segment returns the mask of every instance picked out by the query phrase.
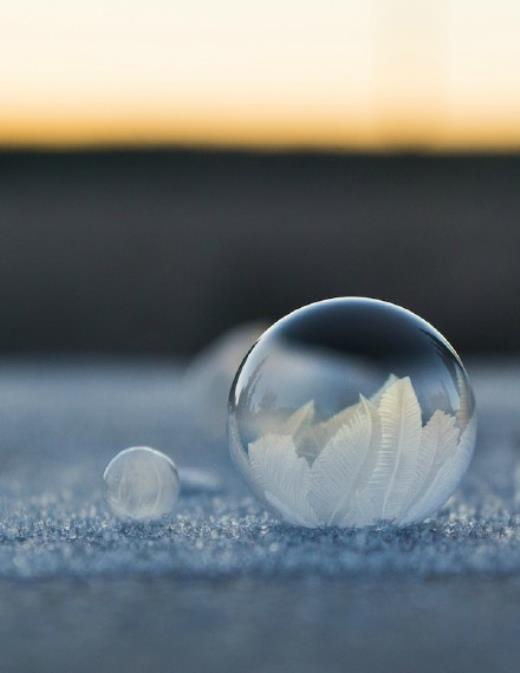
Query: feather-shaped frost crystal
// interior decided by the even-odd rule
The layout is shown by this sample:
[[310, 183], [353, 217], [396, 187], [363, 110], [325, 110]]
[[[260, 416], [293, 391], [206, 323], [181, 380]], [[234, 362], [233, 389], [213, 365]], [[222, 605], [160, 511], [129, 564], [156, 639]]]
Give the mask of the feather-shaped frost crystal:
[[462, 364], [452, 347], [433, 327], [409, 311], [380, 300], [345, 298], [320, 302], [298, 310], [278, 322], [264, 334], [242, 363], [229, 396], [229, 432], [231, 455], [240, 472], [263, 503], [290, 524], [309, 527], [369, 525], [385, 521], [403, 526], [423, 519], [438, 510], [452, 494], [470, 462], [475, 442], [476, 422], [473, 394]]

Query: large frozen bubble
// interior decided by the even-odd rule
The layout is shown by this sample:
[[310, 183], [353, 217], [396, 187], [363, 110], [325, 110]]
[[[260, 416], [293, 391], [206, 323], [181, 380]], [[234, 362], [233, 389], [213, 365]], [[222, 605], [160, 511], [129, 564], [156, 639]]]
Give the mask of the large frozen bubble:
[[288, 523], [304, 526], [362, 526], [384, 521], [404, 525], [423, 519], [441, 507], [453, 492], [469, 464], [475, 443], [476, 425], [474, 397], [461, 360], [446, 339], [428, 323], [409, 311], [384, 301], [362, 298], [337, 298], [308, 305], [284, 317], [265, 332], [241, 364], [231, 390], [229, 405], [229, 434], [232, 459], [258, 497]]

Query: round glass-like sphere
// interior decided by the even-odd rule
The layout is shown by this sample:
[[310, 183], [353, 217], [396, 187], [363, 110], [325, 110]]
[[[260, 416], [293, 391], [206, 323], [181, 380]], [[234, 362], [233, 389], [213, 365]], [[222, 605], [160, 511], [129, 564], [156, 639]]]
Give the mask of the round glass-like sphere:
[[338, 298], [319, 302], [300, 308], [278, 321], [262, 335], [242, 362], [232, 386], [229, 403], [229, 438], [232, 458], [256, 495], [288, 523], [309, 527], [330, 526], [362, 526], [384, 521], [402, 525], [422, 520], [443, 505], [454, 490], [470, 462], [475, 443], [476, 427], [474, 397], [460, 358], [445, 338], [421, 317], [390, 303], [368, 298]]
[[117, 517], [142, 521], [158, 519], [172, 512], [177, 502], [179, 491], [179, 476], [175, 465], [171, 459], [159, 451], [146, 447], [133, 447], [121, 451], [108, 464], [103, 475], [106, 500], [111, 510]]

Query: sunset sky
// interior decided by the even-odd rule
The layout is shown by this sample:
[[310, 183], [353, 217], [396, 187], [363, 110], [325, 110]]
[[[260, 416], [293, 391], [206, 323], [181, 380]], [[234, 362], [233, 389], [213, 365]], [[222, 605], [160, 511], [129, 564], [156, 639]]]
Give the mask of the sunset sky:
[[157, 143], [364, 148], [416, 146], [438, 149], [520, 148], [520, 1], [440, 0], [321, 0], [264, 0], [260, 4], [234, 0], [214, 1], [136, 0], [19, 0], [0, 3], [0, 145], [111, 143]]

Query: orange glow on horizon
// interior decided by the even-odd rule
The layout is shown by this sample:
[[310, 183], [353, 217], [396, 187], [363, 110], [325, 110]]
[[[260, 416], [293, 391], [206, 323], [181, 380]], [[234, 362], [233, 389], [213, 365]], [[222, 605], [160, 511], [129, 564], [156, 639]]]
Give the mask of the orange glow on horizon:
[[92, 0], [82, 3], [53, 0], [43, 5], [35, 0], [18, 0], [4, 9], [0, 30], [0, 146], [49, 146], [163, 144], [229, 146], [265, 148], [289, 147], [382, 150], [396, 148], [422, 148], [431, 150], [520, 149], [520, 2], [505, 0], [492, 6], [485, 0], [440, 0], [435, 4], [420, 0], [325, 0], [318, 9], [312, 0], [266, 0], [261, 6], [249, 7], [237, 0], [203, 0], [195, 5], [167, 0]]
[[307, 119], [284, 117], [279, 113], [274, 120], [258, 119], [251, 115], [246, 118], [223, 117], [209, 120], [192, 115], [152, 116], [127, 116], [123, 110], [118, 116], [79, 115], [62, 119], [55, 117], [40, 117], [36, 125], [31, 118], [0, 118], [0, 145], [7, 147], [31, 147], [122, 146], [158, 145], [163, 144], [267, 149], [295, 148], [382, 151], [396, 149], [422, 149], [432, 151], [471, 150], [506, 150], [520, 148], [520, 129], [516, 118], [495, 126], [474, 122], [469, 124], [466, 119], [453, 120], [446, 126], [424, 123], [417, 117], [407, 123], [397, 120], [386, 120], [379, 125], [363, 124], [362, 120], [352, 120], [347, 125], [342, 117], [336, 118], [330, 117]]

